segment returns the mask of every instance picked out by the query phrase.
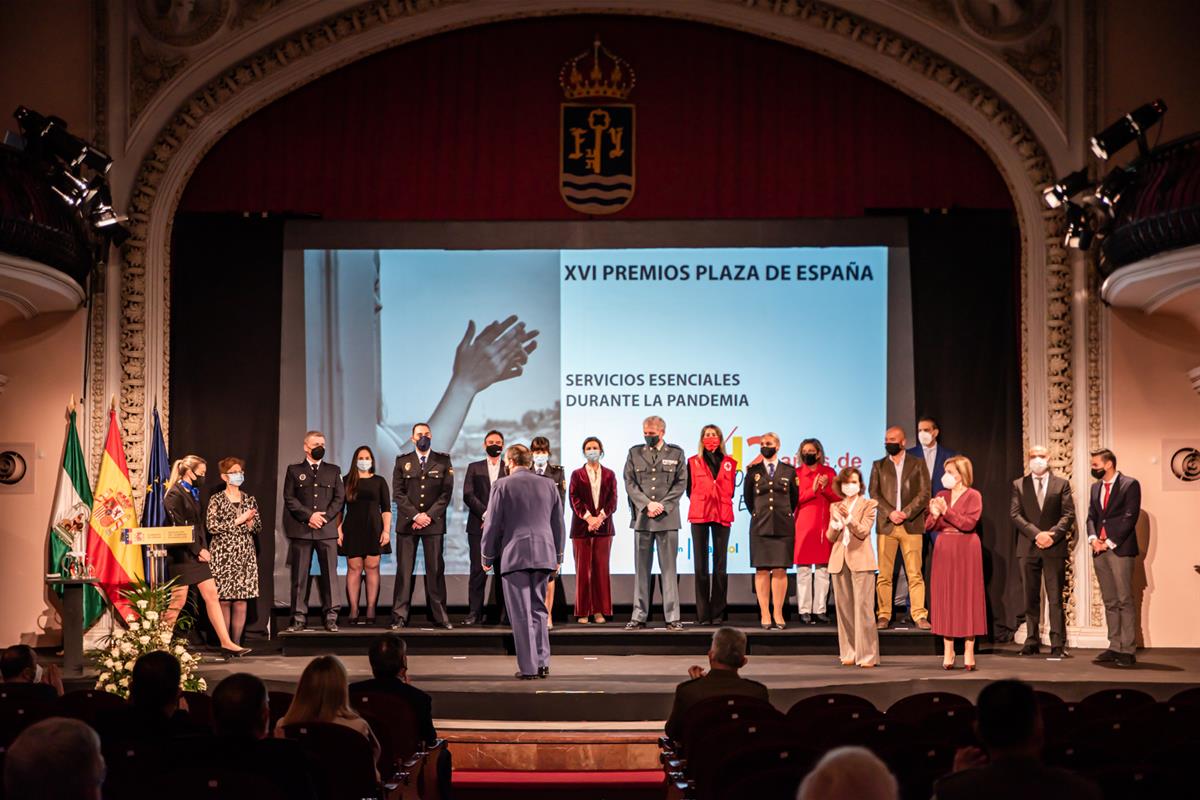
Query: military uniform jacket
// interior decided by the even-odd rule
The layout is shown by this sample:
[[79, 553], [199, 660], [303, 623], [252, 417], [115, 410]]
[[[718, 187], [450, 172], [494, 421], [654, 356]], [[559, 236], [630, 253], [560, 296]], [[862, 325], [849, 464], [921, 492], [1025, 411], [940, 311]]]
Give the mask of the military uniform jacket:
[[[566, 509], [566, 502], [567, 484], [565, 471], [562, 466], [553, 464], [547, 464], [544, 473], [540, 476], [552, 480], [559, 492], [561, 505]], [[537, 475], [537, 470], [536, 466], [531, 466], [530, 471]]]
[[[454, 481], [454, 472], [448, 455], [430, 450], [423, 472], [418, 454], [414, 451], [397, 457], [393, 475], [393, 496], [397, 509], [396, 535], [443, 535], [446, 530], [445, 516], [451, 500]], [[431, 519], [431, 525], [421, 529], [413, 529], [412, 523], [417, 514], [425, 512]]]
[[794, 514], [800, 497], [795, 467], [779, 460], [776, 466], [773, 480], [769, 476], [766, 464], [762, 462], [751, 465], [746, 471], [743, 487], [743, 500], [751, 515], [750, 534], [765, 537], [782, 537], [794, 535]]
[[[687, 460], [681, 447], [673, 444], [664, 444], [660, 451], [645, 445], [636, 445], [629, 450], [624, 469], [624, 480], [631, 513], [631, 529], [643, 531], [660, 531], [677, 530], [681, 527], [679, 501], [685, 492], [687, 480]], [[651, 500], [664, 504], [664, 513], [652, 518], [645, 510]]]
[[[325, 540], [337, 538], [338, 516], [344, 506], [344, 488], [340, 467], [324, 461], [314, 467], [306, 460], [287, 467], [284, 483], [283, 500], [286, 511], [284, 518], [284, 527], [287, 537], [293, 539]], [[308, 521], [312, 514], [319, 511], [324, 512], [327, 522], [322, 528], [315, 529], [308, 527]]]

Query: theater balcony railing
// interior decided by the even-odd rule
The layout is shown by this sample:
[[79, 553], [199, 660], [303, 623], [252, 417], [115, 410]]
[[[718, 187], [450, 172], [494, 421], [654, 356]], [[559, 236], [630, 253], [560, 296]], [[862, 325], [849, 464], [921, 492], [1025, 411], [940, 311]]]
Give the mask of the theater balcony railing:
[[[1200, 132], [1155, 148], [1135, 162], [1136, 178], [1119, 205], [1119, 212], [1102, 244], [1100, 270], [1102, 279], [1101, 296], [1110, 306], [1138, 311], [1157, 318], [1156, 331], [1167, 334], [1182, 347], [1194, 349], [1200, 340]], [[1200, 392], [1200, 364], [1186, 374], [1196, 392]], [[1136, 316], [1126, 319], [1136, 323]]]
[[79, 217], [52, 189], [43, 170], [22, 151], [0, 144], [0, 328], [12, 320], [29, 319], [44, 313], [77, 309], [84, 303], [86, 280], [94, 262], [93, 246]]

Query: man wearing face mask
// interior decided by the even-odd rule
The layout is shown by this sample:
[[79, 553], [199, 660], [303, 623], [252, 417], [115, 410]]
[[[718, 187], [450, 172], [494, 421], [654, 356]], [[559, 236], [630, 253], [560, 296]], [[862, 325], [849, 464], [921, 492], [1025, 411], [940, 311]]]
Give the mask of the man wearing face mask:
[[906, 439], [903, 429], [893, 425], [885, 432], [885, 448], [887, 455], [872, 464], [869, 495], [879, 503], [877, 520], [879, 569], [877, 581], [877, 628], [884, 629], [890, 625], [893, 601], [893, 571], [897, 550], [900, 551], [909, 580], [910, 612], [916, 625], [923, 630], [931, 629], [925, 604], [925, 586], [922, 570], [922, 553], [927, 509], [931, 495], [930, 476], [925, 461], [905, 456]]
[[649, 416], [643, 422], [644, 445], [636, 445], [629, 450], [624, 469], [624, 478], [636, 543], [635, 589], [632, 618], [626, 626], [627, 630], [645, 629], [653, 591], [653, 560], [656, 549], [659, 561], [664, 610], [668, 631], [681, 631], [676, 564], [680, 523], [679, 501], [686, 489], [687, 475], [687, 460], [681, 447], [664, 442], [665, 422], [660, 416]]
[[325, 439], [321, 431], [308, 431], [303, 440], [305, 459], [297, 464], [289, 465], [285, 475], [283, 497], [286, 512], [283, 516], [285, 532], [289, 540], [289, 562], [291, 573], [291, 622], [287, 631], [302, 631], [307, 623], [309, 580], [312, 557], [316, 551], [320, 573], [318, 583], [326, 631], [336, 632], [340, 592], [334, 592], [337, 556], [338, 517], [344, 506], [344, 487], [340, 467], [325, 461]]
[[[917, 420], [918, 444], [908, 449], [908, 455], [925, 461], [931, 480], [931, 494], [935, 494], [942, 485], [945, 460], [958, 454], [940, 443], [940, 431], [938, 421], [930, 416], [924, 416]], [[904, 566], [902, 562], [896, 566], [894, 592], [894, 606], [906, 608], [909, 604], [909, 590], [908, 581]], [[931, 568], [933, 549], [940, 531], [935, 530], [928, 533], [923, 546], [923, 577], [928, 587]], [[928, 607], [929, 598], [927, 593], [926, 602]]]
[[1087, 525], [1088, 542], [1092, 552], [1095, 570], [1105, 608], [1110, 647], [1094, 658], [1094, 663], [1111, 663], [1124, 668], [1135, 665], [1136, 610], [1133, 602], [1132, 579], [1134, 563], [1139, 552], [1136, 534], [1136, 525], [1141, 511], [1141, 491], [1139, 481], [1117, 471], [1117, 457], [1110, 449], [1101, 449], [1091, 453], [1091, 475], [1097, 481], [1091, 488]]
[[397, 527], [396, 531], [397, 569], [393, 597], [391, 629], [398, 630], [408, 625], [415, 581], [416, 549], [419, 542], [423, 551], [425, 566], [424, 584], [427, 608], [435, 626], [444, 629], [452, 629], [446, 606], [446, 590], [443, 548], [446, 524], [445, 515], [450, 503], [453, 490], [454, 474], [449, 455], [431, 450], [431, 429], [427, 423], [418, 423], [412, 427], [412, 440], [416, 451], [397, 456], [393, 476], [393, 498], [397, 508]]
[[[551, 453], [549, 439], [544, 436], [536, 436], [531, 441], [529, 446], [532, 456], [532, 465], [531, 469], [536, 475], [552, 480], [559, 492], [561, 505], [565, 508], [567, 487], [565, 471], [561, 466], [550, 463]], [[552, 574], [548, 580], [546, 598], [548, 612], [551, 614], [548, 624], [550, 629], [554, 628], [553, 612], [556, 584], [556, 577]]]
[[468, 539], [470, 562], [469, 586], [468, 590], [469, 612], [462, 624], [468, 626], [483, 623], [487, 576], [482, 566], [481, 553], [481, 543], [484, 520], [491, 489], [498, 479], [508, 475], [507, 466], [502, 458], [504, 439], [500, 431], [492, 430], [487, 433], [484, 440], [485, 459], [468, 464], [464, 479], [463, 500], [468, 512], [466, 530]]
[[1069, 481], [1050, 473], [1047, 448], [1037, 444], [1028, 450], [1029, 474], [1012, 482], [1010, 516], [1017, 531], [1016, 554], [1019, 560], [1025, 596], [1026, 640], [1020, 655], [1037, 655], [1040, 651], [1041, 588], [1044, 581], [1049, 609], [1051, 657], [1062, 658], [1065, 654], [1065, 616], [1063, 602], [1066, 560], [1069, 556], [1068, 539], [1074, 529], [1076, 513]]

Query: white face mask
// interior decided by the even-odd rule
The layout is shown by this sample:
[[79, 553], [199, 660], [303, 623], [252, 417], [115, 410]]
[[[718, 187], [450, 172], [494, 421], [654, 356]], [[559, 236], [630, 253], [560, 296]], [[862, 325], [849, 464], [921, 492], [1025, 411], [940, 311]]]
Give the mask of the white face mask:
[[549, 459], [549, 455], [544, 453], [535, 453], [532, 457], [534, 465], [540, 468], [547, 466]]
[[357, 459], [356, 465], [360, 471], [368, 471], [372, 469], [373, 463], [371, 459]]
[[859, 494], [861, 487], [858, 482], [841, 483], [841, 490], [844, 495], [849, 498], [853, 497]]
[[932, 445], [934, 441], [934, 438], [931, 432], [927, 431], [920, 431], [918, 434], [918, 439], [923, 446], [928, 447]]
[[953, 489], [958, 485], [959, 481], [958, 477], [951, 473], [947, 472], [942, 475], [942, 483], [943, 487], [949, 490]]
[[1033, 474], [1040, 475], [1044, 474], [1048, 469], [1048, 459], [1041, 457], [1034, 457], [1030, 459], [1029, 464], [1030, 470]]

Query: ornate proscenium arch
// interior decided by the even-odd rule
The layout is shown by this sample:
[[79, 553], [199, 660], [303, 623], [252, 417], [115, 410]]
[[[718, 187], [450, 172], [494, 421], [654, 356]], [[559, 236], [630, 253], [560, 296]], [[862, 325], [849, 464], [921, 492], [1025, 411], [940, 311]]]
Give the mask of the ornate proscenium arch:
[[[371, 0], [289, 34], [221, 71], [177, 106], [146, 151], [128, 194], [132, 233], [122, 252], [119, 313], [120, 413], [134, 488], [143, 486], [147, 398], [157, 398], [168, 424], [170, 238], [173, 219], [188, 179], [207, 151], [238, 122], [293, 90], [349, 63], [412, 40], [463, 27], [533, 16], [609, 13], [684, 19], [738, 30], [818, 52], [882, 80], [943, 115], [977, 141], [992, 158], [1013, 196], [1021, 232], [1023, 425], [1026, 441], [1047, 441], [1055, 469], [1070, 479], [1074, 455], [1073, 274], [1060, 238], [1061, 214], [1042, 207], [1039, 190], [1054, 178], [1055, 166], [1035, 131], [1058, 127], [1049, 110], [1039, 120], [1025, 119], [1000, 92], [966, 68], [892, 28], [826, 3], [801, 0], [578, 0], [558, 3], [529, 0]], [[104, 407], [104, 387], [92, 388], [93, 409]], [[148, 338], [147, 331], [157, 328], [162, 335]]]

